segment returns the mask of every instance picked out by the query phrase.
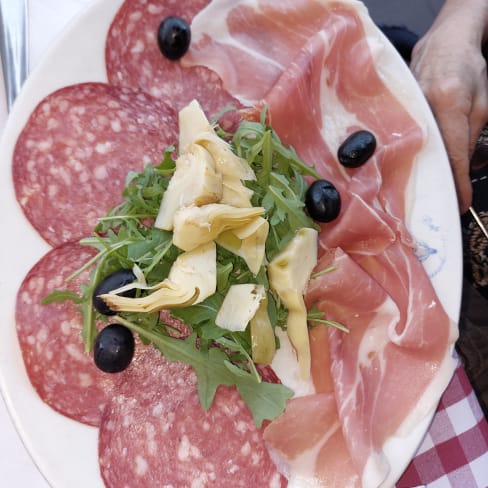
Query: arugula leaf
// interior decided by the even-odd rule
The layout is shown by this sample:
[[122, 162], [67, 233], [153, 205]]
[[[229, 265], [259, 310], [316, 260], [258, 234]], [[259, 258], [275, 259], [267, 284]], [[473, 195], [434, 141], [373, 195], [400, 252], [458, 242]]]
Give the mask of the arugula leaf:
[[224, 351], [218, 348], [204, 349], [197, 346], [197, 335], [193, 334], [184, 339], [177, 339], [145, 329], [116, 315], [113, 320], [124, 325], [155, 345], [169, 361], [180, 361], [192, 366], [198, 379], [198, 392], [201, 405], [207, 411], [211, 406], [219, 385], [236, 386], [250, 410], [256, 425], [260, 427], [265, 419], [272, 420], [285, 410], [286, 402], [293, 394], [291, 390], [280, 384], [272, 384], [258, 381], [254, 376], [229, 363], [227, 356]]
[[91, 349], [96, 337], [97, 331], [95, 327], [95, 322], [94, 317], [95, 315], [91, 298], [91, 293], [89, 298], [87, 297], [87, 293], [83, 293], [81, 296], [76, 293], [69, 290], [55, 290], [42, 299], [41, 303], [46, 305], [58, 302], [70, 301], [79, 306], [83, 317], [82, 338], [86, 352], [90, 352]]
[[[266, 174], [270, 169], [269, 161], [271, 158], [278, 173], [287, 174], [294, 169], [298, 174], [320, 178], [320, 176], [314, 168], [304, 163], [297, 155], [293, 148], [284, 146], [276, 133], [272, 128], [264, 123], [263, 116], [261, 122], [243, 121], [236, 131], [232, 139], [232, 142], [238, 155], [248, 160], [255, 170], [258, 180], [266, 181]], [[263, 164], [263, 155], [260, 153], [265, 145], [267, 146], [264, 152], [265, 159]]]
[[313, 305], [310, 309], [307, 314], [307, 319], [309, 323], [312, 328], [322, 325], [328, 327], [333, 327], [338, 329], [345, 333], [349, 333], [349, 329], [344, 325], [338, 322], [331, 320], [325, 318], [325, 313], [318, 309], [316, 305]]
[[[191, 327], [191, 335], [183, 339], [171, 337], [168, 333], [169, 327], [158, 314], [138, 314], [120, 313], [114, 319], [137, 332], [145, 344], [153, 343], [170, 361], [181, 361], [191, 365], [197, 374], [200, 400], [203, 408], [209, 408], [219, 385], [235, 385], [251, 411], [255, 421], [259, 425], [266, 419], [271, 420], [281, 413], [292, 392], [284, 386], [263, 382], [251, 357], [251, 338], [249, 330], [235, 334], [216, 326], [215, 319], [228, 289], [234, 284], [253, 283], [265, 285], [268, 298], [268, 312], [272, 326], [285, 328], [288, 312], [269, 287], [266, 269], [263, 265], [256, 276], [252, 273], [243, 259], [217, 245], [217, 292], [200, 304], [171, 310], [171, 315]], [[175, 166], [176, 149], [170, 146], [158, 165], [147, 165], [142, 172], [130, 172], [127, 176], [122, 203], [108, 212], [95, 228], [93, 235], [80, 242], [97, 250], [96, 256], [83, 265], [72, 277], [91, 267], [90, 282], [83, 287], [81, 296], [61, 291], [51, 294], [46, 300], [71, 300], [79, 305], [83, 316], [83, 338], [86, 350], [92, 349], [96, 334], [95, 321], [108, 319], [93, 309], [92, 294], [99, 281], [121, 268], [132, 268], [135, 264], [142, 271], [148, 286], [164, 281], [181, 250], [172, 244], [172, 233], [152, 227]], [[256, 181], [243, 182], [253, 191], [252, 203], [265, 209], [265, 218], [271, 223], [266, 245], [266, 257], [269, 262], [293, 237], [301, 227], [317, 227], [304, 210], [304, 197], [308, 185], [304, 176], [319, 177], [316, 171], [302, 162], [292, 148], [283, 146], [276, 133], [265, 122], [265, 110], [259, 122], [244, 121], [234, 134], [225, 133], [217, 126], [216, 131], [228, 140], [236, 153], [247, 160], [256, 174]], [[312, 313], [310, 318], [317, 323], [322, 323], [323, 317]], [[143, 296], [148, 292], [139, 289], [138, 296]]]
[[178, 308], [172, 309], [171, 314], [178, 319], [185, 323], [194, 326], [205, 327], [208, 325], [214, 325], [216, 316], [224, 298], [219, 294], [215, 294], [198, 304], [187, 307]]
[[288, 399], [292, 398], [293, 394], [292, 390], [280, 384], [265, 382], [256, 383], [252, 378], [250, 374], [243, 371], [228, 361], [225, 364], [235, 376], [240, 378], [236, 385], [237, 389], [251, 412], [256, 424], [259, 428], [264, 420], [273, 420], [284, 411], [285, 406]]
[[96, 338], [97, 332], [95, 325], [95, 315], [91, 299], [84, 302], [81, 306], [81, 310], [83, 318], [82, 338], [85, 345], [85, 349], [88, 353], [91, 351]]
[[41, 304], [51, 304], [57, 302], [71, 301], [76, 304], [81, 304], [83, 301], [83, 297], [81, 297], [76, 293], [69, 290], [55, 290], [41, 300]]
[[[274, 256], [280, 252], [293, 237], [300, 228], [305, 227], [318, 228], [317, 224], [306, 214], [304, 202], [306, 190], [308, 186], [303, 176], [320, 177], [314, 168], [308, 166], [300, 160], [293, 149], [283, 146], [277, 134], [268, 126], [263, 123], [243, 121], [232, 138], [231, 143], [236, 153], [248, 161], [256, 175], [256, 181], [247, 181], [246, 184], [253, 192], [252, 202], [254, 206], [261, 206], [265, 208], [265, 215], [270, 224], [270, 234], [266, 243], [266, 253], [268, 260], [272, 260]], [[262, 120], [266, 117], [263, 111]]]

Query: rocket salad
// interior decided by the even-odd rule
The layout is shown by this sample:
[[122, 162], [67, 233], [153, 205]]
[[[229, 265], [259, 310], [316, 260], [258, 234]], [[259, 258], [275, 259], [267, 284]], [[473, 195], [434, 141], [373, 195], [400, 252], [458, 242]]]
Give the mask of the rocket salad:
[[[86, 269], [91, 269], [90, 282], [83, 287], [81, 296], [61, 289], [46, 297], [45, 302], [71, 300], [80, 306], [83, 316], [83, 341], [87, 351], [92, 351], [97, 336], [96, 321], [118, 323], [138, 334], [144, 344], [152, 343], [168, 360], [185, 362], [193, 367], [197, 377], [200, 402], [204, 410], [209, 408], [219, 385], [235, 385], [259, 427], [265, 419], [273, 419], [281, 413], [293, 392], [284, 385], [263, 381], [254, 349], [256, 338], [251, 327], [240, 330], [229, 330], [216, 325], [218, 314], [230, 289], [237, 285], [254, 285], [264, 290], [264, 312], [273, 330], [277, 327], [286, 330], [290, 311], [276, 291], [271, 288], [266, 265], [278, 258], [301, 229], [318, 229], [306, 211], [304, 202], [308, 186], [304, 176], [319, 177], [315, 170], [302, 162], [292, 148], [285, 147], [271, 127], [266, 124], [264, 111], [260, 122], [243, 121], [234, 133], [226, 133], [217, 126], [212, 127], [220, 138], [227, 141], [234, 155], [245, 160], [256, 177], [242, 182], [248, 190], [252, 207], [264, 209], [262, 217], [269, 223], [269, 231], [266, 236], [263, 262], [252, 272], [246, 258], [238, 255], [228, 246], [216, 245], [216, 290], [203, 299], [152, 309], [146, 313], [120, 310], [112, 317], [102, 314], [94, 308], [94, 291], [103, 279], [121, 270], [133, 270], [136, 284], [132, 291], [138, 298], [150, 296], [152, 289], [161, 287], [185, 253], [174, 242], [174, 231], [155, 227], [164, 197], [176, 169], [178, 153], [174, 147], [168, 147], [159, 165], [147, 165], [141, 173], [129, 173], [123, 193], [124, 201], [101, 219], [92, 236], [81, 240], [82, 244], [93, 247], [98, 251], [95, 257], [84, 265], [74, 276]], [[189, 330], [180, 337], [161, 309], [169, 311], [170, 316], [187, 325]], [[312, 311], [309, 318], [315, 323], [339, 326], [328, 322]], [[265, 347], [280, 347], [274, 332]]]

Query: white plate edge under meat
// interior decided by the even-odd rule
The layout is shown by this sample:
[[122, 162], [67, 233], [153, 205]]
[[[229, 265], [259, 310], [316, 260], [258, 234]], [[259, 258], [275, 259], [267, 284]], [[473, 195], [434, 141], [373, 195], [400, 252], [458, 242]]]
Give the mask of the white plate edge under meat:
[[[39, 398], [27, 378], [16, 336], [14, 318], [16, 292], [26, 273], [49, 248], [25, 219], [16, 201], [11, 180], [11, 158], [16, 139], [32, 110], [45, 95], [62, 86], [87, 81], [106, 81], [104, 58], [105, 37], [110, 23], [123, 0], [98, 0], [72, 22], [28, 79], [9, 117], [0, 145], [0, 181], [4, 182], [0, 194], [0, 223], [2, 230], [0, 261], [0, 292], [2, 306], [0, 310], [0, 386], [13, 420], [25, 445], [41, 472], [53, 487], [103, 487], [98, 468], [97, 441], [97, 429], [85, 426], [56, 413]], [[448, 162], [437, 127], [418, 86], [397, 54], [374, 26], [368, 26], [368, 38], [384, 80], [405, 104], [415, 118], [425, 121], [423, 125], [428, 135], [427, 143], [417, 162], [415, 175], [409, 193], [412, 197], [408, 226], [421, 245], [422, 259], [441, 301], [452, 319], [456, 321], [459, 313], [462, 278], [462, 262], [461, 239], [455, 192]], [[396, 479], [405, 468], [427, 430], [430, 419], [425, 419], [407, 439], [393, 440], [388, 447], [397, 460], [392, 479]]]

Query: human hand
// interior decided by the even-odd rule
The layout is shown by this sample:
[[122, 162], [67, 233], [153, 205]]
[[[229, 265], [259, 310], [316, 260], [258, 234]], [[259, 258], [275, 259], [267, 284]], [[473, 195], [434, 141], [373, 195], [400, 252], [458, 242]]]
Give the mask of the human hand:
[[472, 199], [472, 189], [469, 175], [470, 159], [481, 131], [488, 119], [488, 89], [487, 66], [481, 51], [482, 36], [485, 27], [478, 12], [465, 10], [461, 11], [459, 6], [456, 12], [448, 9], [441, 13], [425, 36], [417, 43], [412, 54], [411, 68], [419, 83], [431, 107], [440, 129], [450, 161], [457, 190], [460, 211], [463, 213], [469, 209]]

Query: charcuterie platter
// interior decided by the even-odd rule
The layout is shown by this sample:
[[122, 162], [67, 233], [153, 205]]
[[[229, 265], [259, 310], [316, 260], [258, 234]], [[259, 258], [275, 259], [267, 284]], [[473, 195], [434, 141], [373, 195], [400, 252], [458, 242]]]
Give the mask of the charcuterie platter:
[[[320, 78], [325, 89], [315, 93], [314, 77], [305, 80], [306, 90], [290, 95], [286, 104], [268, 88], [258, 94], [245, 78], [250, 73], [256, 74], [268, 54], [259, 46], [245, 44], [246, 35], [235, 26], [237, 36], [229, 42], [230, 26], [216, 42], [219, 54], [209, 54], [206, 40], [219, 30], [209, 19], [234, 19], [229, 2], [212, 2], [206, 11], [202, 2], [194, 2], [189, 10], [194, 44], [182, 64], [180, 84], [186, 84], [185, 70], [196, 70], [207, 85], [194, 92], [164, 78], [164, 72], [151, 72], [155, 54], [162, 56], [156, 45], [148, 47], [151, 39], [156, 39], [155, 18], [167, 15], [162, 2], [150, 6], [138, 1], [96, 1], [83, 15], [74, 21], [29, 78], [10, 116], [0, 146], [3, 160], [2, 180], [8, 183], [1, 194], [2, 224], [6, 230], [2, 250], [2, 332], [0, 374], [3, 393], [22, 438], [35, 461], [52, 486], [104, 486], [99, 468], [99, 442], [104, 454], [103, 469], [111, 470], [106, 460], [112, 448], [108, 446], [112, 428], [121, 428], [114, 417], [127, 409], [128, 402], [112, 402], [110, 420], [103, 425], [104, 438], [99, 441], [98, 411], [82, 418], [88, 426], [59, 414], [42, 400], [26, 372], [26, 346], [35, 334], [37, 321], [46, 319], [35, 305], [31, 320], [34, 332], [18, 340], [15, 318], [28, 322], [29, 309], [19, 310], [17, 293], [29, 271], [53, 248], [64, 246], [51, 268], [68, 266], [76, 237], [69, 225], [77, 215], [79, 227], [90, 226], [93, 200], [104, 208], [99, 218], [115, 203], [104, 189], [104, 178], [124, 180], [131, 166], [120, 155], [132, 147], [135, 159], [152, 160], [165, 150], [163, 144], [178, 132], [169, 121], [195, 97], [211, 115], [232, 101], [243, 107], [269, 108], [270, 125], [321, 173], [316, 148], [333, 153], [352, 128], [366, 127], [376, 133], [380, 148], [387, 148], [374, 157], [386, 167], [393, 158], [399, 166], [392, 172], [380, 170], [382, 181], [371, 208], [382, 207], [382, 217], [364, 221], [364, 225], [345, 239], [343, 227], [355, 229], [357, 223], [327, 224], [319, 229], [328, 235], [321, 248], [335, 249], [332, 264], [352, 274], [374, 275], [375, 263], [390, 270], [388, 262], [398, 259], [408, 268], [423, 270], [427, 279], [419, 280], [419, 272], [375, 277], [377, 309], [361, 310], [361, 297], [357, 298], [357, 314], [345, 326], [359, 331], [365, 320], [354, 322], [362, 313], [373, 321], [389, 316], [400, 321], [390, 307], [402, 293], [390, 289], [392, 282], [404, 283], [412, 308], [424, 310], [434, 299], [443, 312], [434, 318], [444, 324], [437, 351], [420, 360], [439, 373], [411, 393], [420, 406], [403, 413], [381, 442], [384, 458], [392, 466], [384, 472], [381, 463], [354, 453], [365, 486], [375, 486], [375, 476], [383, 477], [384, 487], [394, 483], [408, 464], [427, 429], [436, 404], [453, 371], [452, 347], [455, 336], [461, 284], [461, 249], [455, 192], [446, 155], [435, 122], [419, 89], [403, 61], [370, 20], [359, 2], [310, 2], [303, 11], [316, 9], [325, 27], [304, 43], [305, 47], [294, 51], [295, 62], [291, 72], [284, 63], [286, 46], [280, 33], [275, 41], [283, 50], [274, 60], [273, 88], [283, 89], [306, 54], [320, 55], [327, 60]], [[411, 357], [393, 356], [405, 341], [412, 341], [406, 330], [421, 314], [416, 314], [402, 326], [389, 327], [391, 342], [379, 354], [380, 335], [376, 332], [361, 332], [370, 342], [359, 351], [373, 364], [376, 353], [386, 361], [403, 362], [422, 376], [422, 366], [412, 366]], [[346, 210], [357, 204], [357, 212], [370, 207], [361, 185], [375, 172], [362, 170], [362, 179], [350, 168], [336, 172]], [[322, 288], [333, 285], [338, 294], [342, 283], [333, 280], [309, 286], [308, 298], [340, 317], [346, 306], [339, 297], [323, 299]], [[65, 121], [70, 132], [63, 135], [63, 144], [73, 150], [60, 168], [52, 164], [51, 129], [58, 133], [62, 110], [71, 115]], [[42, 365], [56, 381], [83, 350], [57, 360], [59, 351], [44, 354]], [[316, 384], [290, 381], [289, 387], [301, 393], [293, 408], [312, 394], [324, 394]], [[336, 330], [329, 341], [345, 357], [359, 352]], [[380, 239], [405, 242], [415, 261], [402, 248], [399, 259], [382, 240], [386, 253], [377, 258]], [[320, 132], [296, 137], [302, 127], [311, 128], [309, 113], [321, 113]], [[382, 377], [385, 385], [404, 384], [412, 374], [405, 365], [404, 377], [395, 369], [396, 378]], [[283, 452], [291, 467], [290, 486], [300, 486], [301, 472]], [[100, 163], [113, 145], [121, 148], [114, 165]], [[349, 374], [336, 360], [331, 373], [342, 383]], [[56, 281], [57, 277], [42, 263], [34, 274]], [[276, 450], [281, 449], [279, 437], [269, 428], [266, 440]], [[367, 69], [375, 70], [376, 87], [360, 79]], [[413, 335], [428, 344], [437, 342], [422, 329]], [[373, 233], [380, 229], [370, 251], [359, 250]], [[341, 22], [352, 14], [356, 26], [342, 31]], [[280, 354], [272, 365], [279, 377], [285, 360]], [[347, 394], [337, 415], [349, 417]], [[104, 394], [130, 397], [126, 390], [109, 389]], [[232, 58], [241, 69], [228, 75], [236, 66], [219, 61]], [[353, 389], [368, 379], [365, 373], [351, 384]], [[342, 49], [356, 53], [344, 63]], [[426, 295], [418, 298], [414, 291], [425, 285]], [[378, 399], [401, 395], [379, 391]], [[186, 415], [199, 405], [185, 402]], [[257, 456], [264, 444], [248, 447]], [[308, 104], [311, 112], [303, 113], [296, 107]], [[260, 24], [257, 20], [258, 32], [274, 27]], [[75, 404], [80, 393], [74, 388], [71, 398]], [[144, 461], [139, 459], [138, 472], [144, 474]], [[44, 186], [43, 193], [35, 195], [32, 188]], [[259, 75], [264, 87], [269, 72]], [[64, 396], [56, 385], [51, 394]], [[281, 475], [290, 473], [277, 462]], [[83, 165], [93, 164], [84, 177]], [[306, 14], [299, 21], [309, 28]], [[116, 171], [127, 163], [123, 176]], [[289, 110], [296, 119], [288, 124]], [[332, 253], [319, 257], [325, 263]], [[353, 42], [345, 49], [340, 42]], [[279, 475], [269, 477], [278, 484]], [[247, 58], [252, 48], [257, 54]], [[185, 453], [192, 453], [190, 444]]]

